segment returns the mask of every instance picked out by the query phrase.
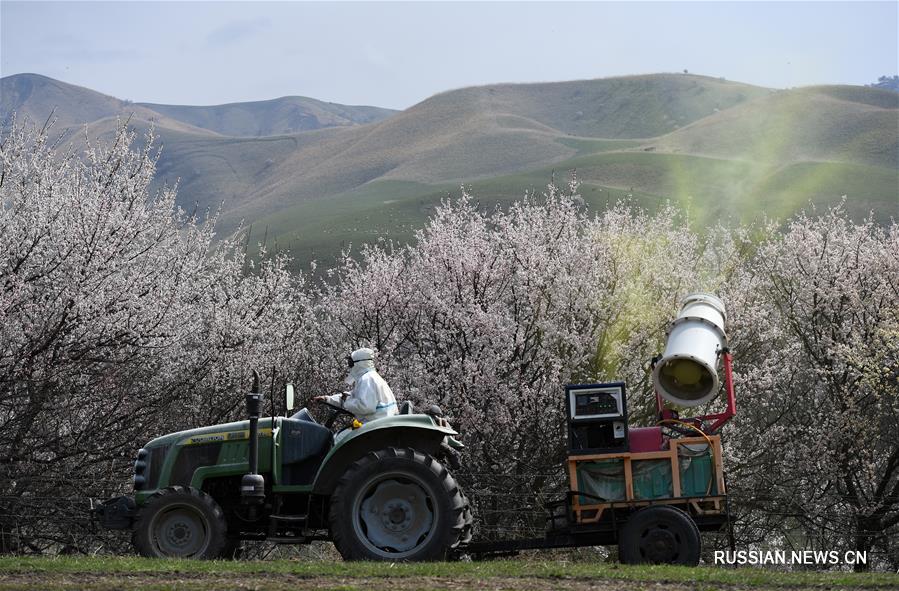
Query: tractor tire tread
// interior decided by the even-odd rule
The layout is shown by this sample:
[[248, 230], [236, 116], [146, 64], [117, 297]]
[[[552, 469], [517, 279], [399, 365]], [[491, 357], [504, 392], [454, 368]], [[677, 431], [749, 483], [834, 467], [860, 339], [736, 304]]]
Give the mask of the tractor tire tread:
[[150, 524], [145, 522], [162, 508], [173, 498], [180, 496], [185, 496], [196, 504], [199, 509], [206, 512], [212, 529], [210, 542], [201, 555], [194, 557], [200, 559], [218, 559], [225, 555], [227, 543], [226, 533], [227, 527], [224, 514], [218, 503], [208, 494], [193, 487], [175, 485], [160, 490], [151, 495], [138, 513], [133, 525], [132, 534], [132, 544], [141, 556], [153, 558], [163, 558], [154, 550], [148, 529]]
[[466, 545], [470, 542], [473, 536], [473, 525], [474, 521], [471, 506], [469, 500], [465, 494], [460, 491], [463, 501], [463, 525], [460, 536], [455, 548]]
[[[415, 556], [403, 559], [408, 561], [431, 560], [444, 560], [458, 543], [465, 526], [465, 503], [458, 485], [447, 469], [431, 455], [408, 448], [389, 447], [381, 450], [369, 452], [354, 462], [339, 479], [330, 501], [329, 521], [332, 540], [345, 560], [386, 560], [386, 558], [369, 554], [356, 540], [353, 532], [351, 509], [348, 505], [354, 493], [353, 486], [358, 480], [365, 477], [383, 462], [403, 464], [412, 467], [417, 466], [430, 474], [438, 489], [434, 492], [448, 500], [441, 510], [444, 519], [450, 519], [449, 526], [441, 532], [443, 539], [430, 545]], [[441, 505], [440, 499], [436, 499], [434, 504]]]

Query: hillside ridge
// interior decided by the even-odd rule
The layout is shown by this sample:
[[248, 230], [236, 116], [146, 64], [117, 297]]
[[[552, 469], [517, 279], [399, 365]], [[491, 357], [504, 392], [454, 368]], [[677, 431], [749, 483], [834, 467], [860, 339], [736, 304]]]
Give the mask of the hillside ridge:
[[[207, 106], [189, 106], [131, 103], [38, 75], [2, 78], [2, 115], [7, 115], [17, 103], [25, 114], [40, 122], [54, 105], [61, 126], [86, 126], [88, 137], [109, 138], [127, 115], [138, 132], [154, 127], [164, 150], [158, 162], [156, 184], [179, 182], [179, 202], [186, 208], [221, 209], [220, 230], [227, 233], [242, 224], [268, 227], [270, 239], [291, 246], [299, 259], [330, 256], [350, 242], [366, 242], [383, 233], [404, 240], [431, 215], [434, 205], [464, 184], [473, 187], [481, 201], [502, 206], [530, 191], [540, 191], [554, 174], [576, 168], [586, 203], [597, 208], [626, 197], [651, 210], [670, 200], [683, 206], [700, 225], [731, 214], [749, 220], [762, 213], [786, 215], [809, 204], [833, 204], [846, 194], [851, 213], [874, 209], [883, 218], [899, 211], [899, 94], [876, 88], [840, 85], [773, 89], [705, 76], [666, 73], [555, 82], [500, 83], [443, 91], [399, 112], [373, 107], [339, 105], [301, 96]], [[85, 136], [69, 134], [73, 147]]]
[[346, 105], [298, 96], [289, 96], [261, 101], [230, 103], [208, 106], [180, 105], [127, 101], [86, 88], [37, 74], [25, 73], [3, 77], [0, 81], [0, 123], [6, 126], [13, 113], [37, 120], [40, 114], [54, 113], [58, 126], [65, 128], [92, 123], [103, 118], [118, 115], [126, 119], [135, 112], [142, 119], [155, 122], [162, 126], [179, 129], [192, 128], [223, 136], [254, 137], [286, 134], [335, 126], [350, 126], [378, 121], [393, 115], [395, 111], [378, 107], [359, 105]]

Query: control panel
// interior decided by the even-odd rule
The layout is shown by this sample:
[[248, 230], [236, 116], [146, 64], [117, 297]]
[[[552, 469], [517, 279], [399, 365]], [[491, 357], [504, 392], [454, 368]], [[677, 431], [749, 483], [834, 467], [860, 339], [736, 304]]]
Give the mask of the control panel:
[[605, 453], [619, 451], [628, 451], [627, 418], [627, 410], [624, 382], [596, 384], [578, 384], [566, 386], [566, 394], [569, 428], [569, 453], [574, 454], [582, 454]]
[[623, 386], [606, 386], [590, 387], [582, 389], [569, 389], [569, 400], [571, 405], [570, 414], [572, 420], [581, 421], [599, 418], [615, 418], [624, 416]]

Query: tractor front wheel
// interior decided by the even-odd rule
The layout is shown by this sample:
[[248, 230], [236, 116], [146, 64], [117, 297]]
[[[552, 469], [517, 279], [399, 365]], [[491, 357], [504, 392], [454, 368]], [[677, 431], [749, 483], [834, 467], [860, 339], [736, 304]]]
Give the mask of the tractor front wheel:
[[132, 539], [134, 546], [141, 556], [156, 558], [216, 559], [223, 556], [227, 540], [227, 526], [222, 510], [211, 496], [194, 488], [175, 486], [160, 491], [151, 496], [139, 512], [134, 527]]
[[619, 556], [622, 563], [629, 564], [651, 563], [656, 564], [675, 564], [695, 566], [699, 563], [701, 548], [701, 539], [699, 531], [693, 519], [683, 511], [672, 506], [658, 505], [644, 508], [633, 514], [622, 528], [619, 540]]
[[465, 503], [458, 485], [447, 469], [432, 456], [410, 449], [387, 448], [364, 456], [353, 464], [341, 478], [331, 499], [329, 518], [333, 542], [345, 560], [414, 561], [443, 560], [459, 541], [465, 527]]

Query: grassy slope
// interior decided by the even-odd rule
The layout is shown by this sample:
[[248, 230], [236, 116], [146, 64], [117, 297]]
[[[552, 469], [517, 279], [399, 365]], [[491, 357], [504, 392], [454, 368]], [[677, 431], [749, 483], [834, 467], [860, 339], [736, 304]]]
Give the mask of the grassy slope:
[[[281, 185], [283, 207], [258, 209], [257, 226], [268, 228], [268, 235], [303, 261], [316, 257], [327, 263], [345, 244], [370, 241], [380, 234], [403, 241], [424, 223], [433, 206], [465, 180], [482, 202], [502, 204], [521, 197], [526, 190], [542, 189], [552, 176], [575, 167], [584, 186], [582, 192], [587, 202], [597, 208], [625, 197], [651, 209], [668, 200], [689, 209], [697, 228], [729, 218], [746, 222], [763, 214], [781, 218], [813, 204], [823, 206], [838, 203], [845, 194], [848, 212], [858, 220], [872, 211], [883, 224], [899, 212], [899, 167], [897, 153], [899, 115], [895, 93], [859, 87], [819, 87], [774, 93], [755, 88], [754, 98], [711, 114], [669, 134], [647, 140], [577, 137], [547, 133], [548, 124], [564, 126], [564, 119], [552, 120], [538, 112], [527, 112], [526, 100], [520, 98], [513, 110], [512, 86], [470, 89], [439, 95], [422, 104], [423, 114], [401, 115], [374, 130], [362, 142], [348, 141], [352, 147], [334, 161], [341, 163], [363, 142], [370, 162], [385, 154], [377, 146], [396, 134], [417, 149], [415, 128], [432, 125], [424, 135], [430, 142], [437, 136], [434, 121], [461, 122], [478, 107], [476, 135], [460, 123], [465, 132], [445, 138], [447, 147], [422, 150], [422, 154], [396, 152], [394, 166], [382, 163], [389, 172], [378, 177], [377, 170], [351, 181], [359, 186], [333, 193], [326, 199], [316, 199], [315, 192], [294, 191], [289, 182]], [[531, 163], [518, 169], [509, 162], [527, 162], [508, 132], [511, 124], [519, 125], [518, 138], [532, 149], [547, 149], [543, 163]], [[526, 85], [529, 95], [544, 96], [552, 86], [556, 101], [585, 90], [563, 85]], [[634, 98], [647, 78], [621, 79], [633, 85], [617, 91]], [[715, 90], [696, 91], [708, 80], [685, 77], [682, 82], [701, 95], [711, 96]], [[484, 114], [516, 111], [530, 117], [484, 119]], [[676, 77], [646, 77], [662, 86], [681, 81]], [[606, 90], [606, 81], [594, 81], [593, 99]], [[646, 104], [633, 105], [633, 113], [648, 112]], [[501, 131], [488, 132], [497, 120], [505, 126]], [[414, 129], [402, 135], [394, 132], [407, 124]], [[316, 171], [327, 176], [330, 162]], [[506, 146], [488, 146], [505, 138]], [[478, 174], [492, 168], [500, 174]], [[480, 156], [480, 167], [470, 162]], [[467, 168], [468, 177], [457, 172]], [[569, 149], [562, 156], [557, 148]]]
[[[581, 193], [589, 207], [598, 210], [624, 199], [651, 210], [669, 201], [688, 210], [696, 227], [731, 220], [745, 222], [757, 219], [761, 212], [775, 218], [785, 217], [812, 204], [823, 206], [838, 203], [845, 194], [847, 212], [855, 219], [863, 219], [872, 209], [879, 222], [888, 223], [891, 215], [896, 216], [899, 170], [865, 165], [836, 163], [794, 163], [773, 170], [753, 162], [651, 152], [635, 151], [588, 154], [565, 160], [552, 167], [541, 167], [525, 173], [488, 178], [466, 183], [484, 207], [502, 206], [522, 197], [526, 191], [541, 191], [553, 176], [564, 182], [567, 170], [575, 168], [582, 184]], [[327, 266], [350, 242], [356, 246], [383, 237], [401, 242], [408, 241], [416, 228], [421, 228], [442, 198], [460, 193], [459, 184], [445, 183], [433, 185], [398, 181], [376, 181], [326, 199], [301, 202], [255, 222], [253, 243], [267, 231], [270, 246], [289, 249], [301, 265], [314, 257]]]
[[[66, 138], [82, 141], [84, 126], [112, 127], [117, 124], [117, 120], [130, 121], [138, 125], [147, 124], [152, 121], [159, 128], [197, 136], [202, 138], [212, 136], [212, 132], [195, 127], [187, 123], [168, 118], [147, 108], [84, 88], [34, 74], [22, 74], [0, 78], [0, 125], [7, 123], [14, 113], [20, 120], [27, 118], [42, 126], [46, 120], [52, 120], [55, 132]], [[98, 137], [92, 133], [89, 137]]]
[[[296, 97], [212, 107], [190, 107], [134, 104], [87, 89], [35, 74], [22, 74], [0, 78], [0, 123], [5, 123], [15, 112], [20, 120], [26, 116], [41, 125], [52, 114], [56, 121], [53, 131], [75, 148], [83, 144], [85, 126], [88, 137], [108, 140], [121, 121], [128, 120], [133, 128], [142, 133], [152, 126], [158, 137], [158, 145], [165, 147], [158, 165], [157, 185], [179, 183], [181, 203], [188, 210], [197, 206], [202, 210], [236, 206], [264, 187], [278, 186], [284, 179], [272, 173], [286, 158], [309, 155], [299, 149], [313, 147], [313, 151], [333, 156], [334, 152], [344, 149], [341, 141], [329, 141], [331, 126], [348, 126], [382, 120], [394, 112], [376, 107], [354, 107]], [[263, 137], [230, 137], [221, 134], [252, 135], [275, 133], [292, 125], [302, 128], [324, 127], [318, 131], [288, 135], [267, 135]], [[305, 158], [304, 163], [316, 160], [314, 156]], [[241, 215], [231, 218], [235, 223]]]
[[53, 113], [60, 128], [78, 125], [114, 115], [120, 111], [124, 104], [121, 100], [84, 88], [67, 84], [38, 74], [23, 74], [0, 78], [0, 123], [5, 124], [14, 112], [21, 119], [26, 116], [42, 124]]
[[674, 74], [649, 75], [541, 84], [492, 85], [437, 95], [434, 99], [449, 95], [464, 96], [459, 93], [477, 93], [490, 99], [498, 110], [518, 114], [569, 135], [618, 139], [655, 137], [670, 132], [714, 113], [768, 94], [768, 89], [702, 76]]
[[[340, 141], [329, 141], [338, 129], [322, 129], [299, 134], [251, 138], [217, 136], [203, 129], [198, 133], [178, 128], [178, 121], [173, 128], [164, 122], [152, 121], [142, 117], [131, 117], [130, 126], [142, 136], [152, 127], [157, 137], [157, 146], [163, 148], [157, 165], [156, 186], [179, 184], [179, 202], [185, 209], [216, 210], [223, 206], [234, 211], [251, 196], [257, 194], [262, 187], [280, 183], [284, 179], [272, 178], [271, 170], [302, 153], [307, 158], [307, 163], [314, 163], [316, 158], [310, 151], [329, 158], [344, 148]], [[110, 141], [118, 125], [116, 117], [110, 117], [90, 123], [86, 128], [89, 137]], [[80, 144], [84, 133], [70, 134], [66, 135], [70, 144]], [[235, 214], [231, 218], [235, 225], [242, 216]], [[234, 227], [226, 224], [223, 229], [227, 230]]]
[[815, 87], [779, 92], [713, 115], [655, 141], [654, 145], [664, 151], [711, 155], [718, 157], [748, 159], [769, 165], [801, 161], [837, 161], [899, 168], [899, 94], [874, 88], [845, 87]]
[[583, 588], [697, 588], [744, 587], [781, 589], [798, 588], [894, 588], [899, 584], [899, 576], [890, 573], [796, 572], [789, 573], [753, 568], [730, 569], [710, 567], [632, 566], [583, 562], [501, 560], [486, 562], [424, 563], [412, 564], [276, 561], [211, 562], [150, 560], [131, 557], [115, 558], [0, 558], [0, 588], [46, 589], [57, 587], [56, 581], [78, 581], [78, 588], [170, 588], [165, 581], [176, 582], [178, 588], [214, 589], [224, 581], [231, 588], [290, 588], [355, 587], [480, 589], [485, 588], [545, 588], [556, 587]]
[[280, 135], [335, 126], [346, 126], [378, 122], [394, 114], [394, 110], [368, 106], [351, 106], [325, 102], [305, 97], [290, 96], [266, 101], [259, 101], [207, 106], [189, 106], [140, 103], [145, 107], [176, 120], [223, 135], [249, 137]]
[[[656, 75], [547, 84], [495, 85], [445, 92], [378, 123], [263, 137], [226, 137], [103, 95], [36, 76], [3, 78], [5, 106], [10, 96], [38, 110], [70, 96], [74, 115], [59, 110], [61, 121], [98, 116], [88, 134], [109, 136], [125, 106], [134, 114], [133, 125], [144, 129], [153, 118], [164, 148], [157, 183], [180, 181], [180, 197], [185, 208], [216, 209], [225, 204], [219, 228], [228, 233], [242, 220], [253, 223], [256, 240], [268, 230], [269, 242], [290, 247], [301, 263], [315, 257], [327, 263], [346, 244], [373, 240], [381, 234], [404, 242], [423, 224], [437, 202], [465, 182], [485, 205], [509, 203], [529, 190], [541, 190], [552, 176], [576, 167], [587, 203], [597, 208], [626, 196], [651, 209], [668, 200], [689, 208], [697, 227], [727, 217], [748, 221], [763, 213], [783, 217], [812, 203], [831, 204], [847, 194], [847, 208], [857, 218], [873, 209], [880, 222], [899, 212], [899, 95], [878, 89], [838, 86], [775, 91], [698, 76]], [[248, 133], [281, 125], [288, 98], [259, 104], [264, 119], [248, 125], [243, 105], [191, 109], [193, 123]]]
[[0, 78], [0, 122], [6, 122], [13, 113], [18, 113], [19, 117], [28, 116], [42, 124], [52, 112], [57, 120], [57, 128], [79, 127], [111, 117], [119, 116], [125, 118], [133, 114], [142, 120], [159, 122], [163, 127], [203, 134], [203, 130], [216, 135], [254, 137], [286, 134], [335, 126], [348, 126], [378, 122], [397, 112], [393, 110], [369, 106], [352, 106], [326, 102], [304, 97], [285, 97], [271, 100], [207, 106], [187, 106], [128, 102], [88, 89], [36, 74], [19, 74]]
[[[515, 174], [554, 164], [591, 149], [588, 145], [619, 140], [659, 135], [713, 113], [716, 105], [726, 107], [769, 92], [764, 89], [697, 76], [659, 75], [543, 84], [495, 85], [461, 89], [436, 95], [376, 125], [346, 130], [328, 140], [345, 146], [336, 156], [323, 159], [315, 149], [293, 155], [271, 171], [268, 181], [234, 209], [231, 218], [257, 219], [302, 201], [342, 193], [377, 180], [402, 181], [433, 185]], [[328, 145], [319, 145], [318, 151], [328, 151]], [[632, 143], [618, 142], [619, 147]]]

